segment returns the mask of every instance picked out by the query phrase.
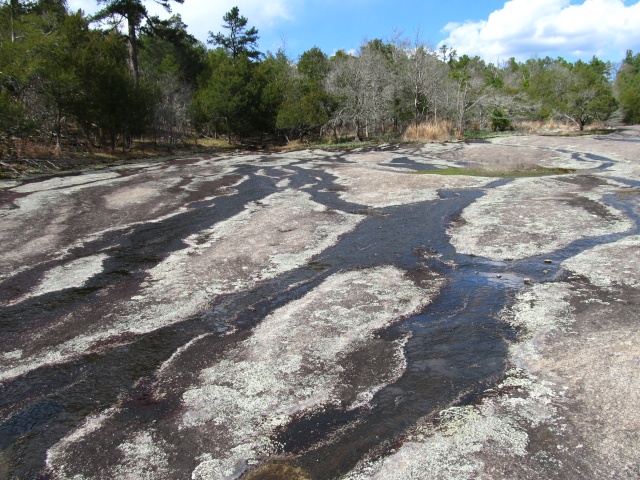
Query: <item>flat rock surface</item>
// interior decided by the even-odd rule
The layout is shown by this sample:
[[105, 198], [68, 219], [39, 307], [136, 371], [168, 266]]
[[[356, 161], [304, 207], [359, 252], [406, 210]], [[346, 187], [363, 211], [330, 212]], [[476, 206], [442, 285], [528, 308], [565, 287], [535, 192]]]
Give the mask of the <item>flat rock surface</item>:
[[[365, 479], [640, 478], [640, 128], [629, 127], [609, 135], [582, 137], [508, 137], [464, 144], [388, 145], [346, 152], [314, 150], [179, 159], [57, 177], [0, 182], [0, 477], [74, 479], [234, 479], [238, 478]], [[450, 175], [456, 166], [491, 172], [491, 176]], [[443, 168], [449, 175], [418, 173]]]

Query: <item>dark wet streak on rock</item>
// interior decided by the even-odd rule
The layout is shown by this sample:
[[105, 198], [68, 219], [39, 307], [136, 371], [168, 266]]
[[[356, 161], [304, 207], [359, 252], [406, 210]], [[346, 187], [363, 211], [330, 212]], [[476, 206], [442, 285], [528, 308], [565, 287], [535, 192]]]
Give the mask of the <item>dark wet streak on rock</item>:
[[[0, 385], [3, 424], [10, 425], [27, 412], [32, 402], [54, 399], [62, 406], [63, 414], [51, 419], [27, 432], [13, 443], [12, 464], [17, 478], [26, 478], [42, 470], [46, 450], [78, 426], [87, 415], [116, 404], [119, 394], [129, 394], [139, 378], [149, 375], [179, 347], [201, 333], [210, 331], [198, 318], [195, 330], [178, 325], [147, 334], [139, 338], [120, 338], [112, 345], [103, 345], [104, 354], [89, 354], [71, 362], [42, 368]], [[244, 209], [247, 202], [258, 200], [276, 191], [271, 182], [254, 175], [243, 184], [242, 195], [222, 196], [159, 222], [151, 222], [118, 232], [109, 232], [102, 238], [70, 251], [72, 259], [107, 250], [110, 256], [104, 263], [104, 272], [93, 277], [86, 288], [72, 289], [46, 294], [14, 306], [0, 308], [0, 330], [18, 337], [27, 336], [29, 332], [47, 325], [53, 325], [69, 311], [83, 304], [90, 308], [100, 291], [108, 292], [98, 301], [108, 303], [117, 302], [130, 297], [144, 277], [144, 272], [155, 265], [172, 252], [184, 247], [183, 238], [231, 217]], [[42, 275], [26, 272], [20, 292], [24, 293]], [[122, 284], [122, 275], [133, 278]], [[125, 288], [109, 290], [112, 285]], [[50, 335], [42, 341], [52, 342]], [[59, 333], [64, 339], [66, 330]]]
[[[215, 361], [216, 356], [248, 336], [250, 329], [275, 308], [301, 296], [330, 275], [341, 270], [391, 264], [406, 270], [416, 283], [431, 270], [439, 271], [451, 280], [434, 303], [424, 311], [379, 333], [380, 341], [390, 343], [410, 332], [411, 336], [405, 348], [408, 364], [404, 377], [375, 394], [371, 408], [334, 408], [321, 412], [304, 412], [275, 434], [285, 453], [299, 455], [299, 463], [316, 478], [335, 478], [372, 453], [385, 454], [418, 419], [463, 398], [462, 403], [493, 384], [505, 369], [505, 340], [513, 334], [496, 316], [520, 285], [495, 280], [497, 274], [511, 273], [516, 278], [527, 276], [538, 282], [551, 280], [558, 272], [558, 263], [590, 247], [624, 237], [630, 233], [583, 239], [543, 257], [553, 260], [549, 266], [540, 256], [516, 262], [494, 262], [455, 253], [448, 240], [445, 227], [468, 205], [483, 194], [480, 190], [454, 190], [442, 192], [438, 201], [376, 209], [343, 201], [335, 190], [334, 177], [322, 171], [305, 169], [301, 160], [290, 178], [292, 189], [315, 183], [302, 189], [329, 208], [366, 215], [362, 223], [337, 244], [303, 266], [245, 292], [219, 298], [209, 311], [180, 323], [144, 335], [120, 339], [74, 361], [40, 368], [0, 386], [1, 433], [9, 438], [0, 448], [10, 452], [12, 474], [20, 479], [41, 476], [45, 451], [77, 426], [86, 417], [120, 402], [123, 409], [117, 418], [128, 425], [143, 425], [173, 417], [179, 407], [181, 391], [193, 382], [198, 372]], [[85, 288], [47, 294], [0, 310], [1, 328], [24, 335], [36, 325], [55, 321], [71, 306], [93, 301], [100, 289], [126, 281], [135, 289], [146, 270], [183, 246], [182, 239], [241, 212], [248, 202], [260, 200], [276, 190], [274, 182], [286, 174], [266, 166], [270, 179], [255, 175], [253, 166], [239, 170], [248, 176], [237, 195], [190, 203], [190, 210], [160, 222], [146, 224], [105, 236], [72, 252], [75, 258], [101, 251], [109, 252], [104, 272], [92, 278]], [[205, 335], [191, 351], [184, 374], [165, 386], [166, 397], [158, 397], [154, 373], [178, 348], [201, 335]], [[185, 473], [194, 468], [194, 460], [188, 460], [188, 440], [172, 438], [173, 430], [165, 429], [166, 440], [177, 444], [175, 472]], [[611, 195], [604, 200], [638, 221], [637, 206]], [[94, 458], [99, 469], [101, 445], [116, 440], [95, 437], [94, 448], [84, 453]], [[23, 274], [25, 289], [41, 276], [44, 269]], [[117, 301], [132, 294], [128, 291], [108, 294], [106, 301]], [[35, 308], [44, 312], [29, 323]], [[128, 429], [113, 434], [125, 439]], [[170, 368], [181, 370], [180, 358]], [[487, 188], [505, 184], [509, 180], [500, 180]], [[222, 337], [233, 326], [238, 332]], [[367, 358], [351, 358], [355, 362], [365, 362]]]
[[[38, 429], [27, 436], [40, 447], [31, 452], [31, 462], [16, 467], [17, 471], [36, 471], [47, 448], [69, 431], [76, 427], [79, 420], [115, 403], [118, 392], [130, 398], [136, 397], [134, 384], [141, 378], [147, 377], [181, 345], [214, 327], [213, 315], [208, 313], [207, 329], [197, 319], [190, 329], [184, 323], [129, 340], [127, 346], [108, 347], [107, 353], [65, 365], [41, 369], [13, 382], [9, 390], [20, 391], [20, 383], [37, 384], [56, 377], [55, 371], [68, 368], [75, 364], [79, 372], [72, 376], [77, 387], [69, 389], [66, 375], [60, 384], [39, 394], [40, 398], [54, 397], [64, 390], [75, 399], [80, 399], [92, 392], [101, 400], [87, 402], [83, 407], [74, 407], [75, 415], [66, 415], [74, 419], [62, 424], [58, 422], [44, 435]], [[355, 232], [346, 236], [340, 244], [317, 258], [316, 263], [326, 266], [319, 277], [315, 269], [302, 268], [269, 282], [273, 298], [294, 284], [314, 279], [313, 285], [332, 273], [347, 268], [359, 268], [389, 263], [408, 270], [416, 268], [417, 257], [414, 251], [425, 240], [437, 251], [456, 257], [446, 238], [445, 228], [449, 218], [480, 195], [480, 190], [471, 194], [463, 192], [448, 193], [446, 201], [426, 202], [422, 204], [382, 209], [380, 215], [367, 218]], [[391, 386], [376, 395], [374, 411], [355, 411], [360, 420], [367, 419], [364, 432], [359, 428], [352, 431], [356, 437], [364, 436], [348, 461], [335, 465], [317, 461], [325, 472], [342, 471], [383, 439], [390, 441], [437, 405], [444, 406], [459, 395], [460, 385], [439, 377], [430, 384], [429, 390], [438, 400], [430, 401], [415, 391], [415, 386], [424, 376], [418, 368], [418, 374], [407, 375], [400, 386]], [[118, 268], [140, 264], [136, 270], [143, 271], [171, 251], [180, 247], [180, 239], [205, 227], [206, 223], [189, 211], [160, 223], [161, 230], [175, 232], [173, 249], [166, 248], [172, 242], [156, 242], [159, 234], [154, 224], [140, 226], [119, 242], [121, 257], [115, 255], [109, 260]], [[304, 170], [294, 177], [293, 184], [306, 185], [311, 175], [324, 178], [319, 184], [308, 189], [315, 199], [332, 208], [350, 211], [364, 207], [342, 201], [330, 188], [334, 177], [323, 172]], [[433, 337], [433, 332], [425, 336], [414, 332], [414, 337], [407, 346], [410, 364], [423, 349], [430, 352], [428, 337]], [[247, 329], [268, 312], [261, 309], [260, 315], [244, 314], [237, 318], [236, 326]], [[235, 200], [236, 210], [240, 210], [248, 200], [244, 190], [253, 183], [244, 182], [241, 195], [218, 200], [222, 202]], [[324, 432], [345, 424], [338, 418], [353, 418], [354, 413], [341, 412], [320, 430]], [[397, 407], [402, 402], [404, 410], [410, 398], [415, 405], [413, 415], [398, 414]], [[299, 451], [301, 446], [295, 446], [297, 434], [285, 430], [281, 433], [288, 438], [287, 444]], [[202, 341], [209, 353], [219, 341], [212, 337]], [[178, 399], [171, 398], [154, 408], [163, 411]], [[113, 371], [113, 365], [123, 365], [125, 369], [109, 376], [104, 370]], [[434, 337], [443, 344], [453, 341], [446, 333], [444, 338]], [[262, 191], [269, 182], [263, 182], [252, 191]], [[303, 291], [296, 289], [288, 295], [301, 296]], [[399, 228], [406, 232], [401, 241], [397, 234]], [[233, 316], [234, 308], [227, 308], [226, 315]], [[405, 390], [413, 393], [399, 403], [398, 399], [406, 397]], [[100, 388], [97, 378], [107, 379]], [[233, 209], [225, 208], [227, 219]], [[285, 295], [275, 306], [290, 298]], [[128, 368], [132, 363], [140, 366], [132, 370]], [[451, 328], [453, 335], [464, 333]], [[257, 298], [266, 298], [264, 290]], [[164, 245], [164, 252], [154, 249]], [[247, 307], [241, 300], [238, 306]], [[16, 403], [21, 403], [19, 398], [13, 398]], [[106, 269], [115, 267], [107, 263]]]
[[[211, 310], [186, 321], [142, 335], [132, 337], [124, 344], [103, 348], [104, 352], [89, 354], [72, 362], [40, 368], [0, 386], [0, 412], [4, 421], [0, 426], [0, 432], [12, 433], [0, 448], [9, 450], [14, 461], [12, 468], [18, 479], [41, 475], [46, 451], [80, 424], [84, 418], [122, 402], [123, 410], [118, 416], [124, 424], [139, 425], [169, 419], [180, 407], [181, 396], [168, 394], [166, 399], [156, 399], [157, 389], [154, 374], [163, 363], [170, 358], [177, 349], [200, 335], [209, 334], [193, 352], [183, 370], [179, 361], [171, 367], [179, 371], [170, 386], [162, 386], [171, 391], [180, 392], [194, 381], [201, 370], [209, 365], [228, 348], [248, 337], [250, 329], [273, 310], [300, 296], [318, 284], [324, 276], [305, 270], [276, 279], [249, 292], [222, 297]], [[83, 453], [94, 456], [96, 475], [111, 460], [98, 453], [113, 445], [114, 437], [125, 439], [128, 429], [124, 429], [105, 438], [102, 433], [92, 441], [94, 452]], [[40, 403], [46, 405], [52, 402], [58, 407], [56, 414], [32, 423], [30, 427], [18, 431], [16, 425], [23, 425]], [[240, 329], [236, 334], [220, 336], [227, 331], [219, 326], [231, 323]], [[168, 430], [167, 441], [173, 441], [174, 430]], [[297, 284], [306, 280], [303, 284], [288, 290], [288, 283]], [[215, 309], [222, 309], [225, 314], [217, 315]]]
[[[335, 411], [335, 418], [326, 423], [327, 413], [309, 414], [300, 419], [302, 426], [295, 420], [278, 434], [277, 439], [283, 443], [283, 452], [298, 453], [309, 447], [310, 439], [304, 426], [312, 425], [326, 437], [329, 433], [340, 430], [335, 440], [325, 444], [322, 440], [299, 459], [300, 465], [318, 479], [333, 478], [350, 470], [361, 458], [384, 445], [392, 444], [420, 418], [446, 406], [461, 396], [487, 388], [502, 375], [505, 365], [506, 347], [504, 341], [507, 328], [495, 318], [508, 299], [503, 285], [491, 285], [480, 277], [475, 277], [474, 269], [501, 271], [502, 265], [484, 264], [478, 259], [456, 254], [449, 243], [445, 228], [451, 218], [482, 194], [480, 190], [463, 190], [448, 193], [443, 200], [380, 209], [382, 215], [367, 218], [337, 245], [317, 257], [318, 262], [332, 266], [333, 270], [392, 264], [404, 269], [426, 272], [432, 269], [440, 270], [453, 280], [423, 313], [405, 320], [384, 333], [396, 337], [410, 331], [412, 335], [404, 349], [408, 364], [407, 371], [399, 381], [383, 389], [374, 396], [372, 409], [362, 408], [352, 412]], [[314, 199], [334, 208], [345, 208], [344, 202], [334, 194], [317, 191], [324, 188], [315, 186]], [[416, 249], [425, 245], [440, 256], [425, 260], [416, 254]], [[344, 429], [350, 418], [352, 425]], [[473, 278], [475, 285], [470, 285], [469, 278]], [[455, 268], [448, 265], [455, 261]]]
[[[221, 324], [210, 311], [202, 317], [138, 337], [115, 339], [113, 346], [108, 342], [94, 353], [67, 364], [44, 367], [3, 385], [4, 397], [11, 406], [28, 404], [21, 410], [10, 409], [6, 425], [12, 425], [34, 400], [47, 401], [54, 399], [62, 406], [62, 421], [55, 418], [26, 432], [13, 447], [14, 472], [29, 475], [40, 470], [47, 449], [73, 429], [88, 415], [102, 410], [116, 403], [120, 396], [136, 399], [139, 379], [149, 377], [179, 346], [204, 333], [215, 331]], [[227, 305], [225, 315], [236, 319], [236, 326], [246, 330], [275, 306], [304, 293], [298, 288], [286, 295], [292, 284], [304, 284], [303, 289], [307, 289], [332, 273], [347, 268], [359, 268], [391, 262], [407, 269], [414, 267], [417, 259], [413, 252], [416, 243], [424, 239], [424, 234], [408, 230], [405, 243], [397, 243], [395, 226], [387, 224], [397, 212], [402, 222], [423, 231], [428, 223], [424, 221], [420, 206], [403, 207], [406, 212], [414, 211], [413, 218], [407, 218], [402, 209], [367, 219], [365, 226], [346, 238], [340, 245], [316, 259], [319, 264], [330, 266], [321, 271], [302, 268], [267, 283], [254, 299], [275, 298], [270, 309], [260, 308], [259, 316], [249, 312], [238, 316], [236, 308], [246, 308], [253, 303], [236, 297], [237, 307]], [[242, 184], [242, 194], [215, 199], [216, 209], [201, 208], [182, 213], [158, 223], [140, 225], [121, 238], [113, 238], [117, 246], [105, 264], [105, 272], [96, 276], [91, 282], [102, 286], [116, 280], [108, 272], [144, 272], [171, 252], [182, 247], [181, 239], [241, 211], [247, 202], [264, 197], [274, 190], [270, 182], [255, 176]], [[294, 179], [294, 183], [307, 184], [311, 175], [323, 177], [323, 182], [311, 189], [315, 200], [348, 211], [364, 207], [343, 202], [329, 188], [334, 177], [317, 171], [305, 171]], [[85, 246], [74, 254], [80, 256], [103, 249], [107, 246], [99, 241]], [[68, 296], [73, 292], [56, 292], [36, 299], [40, 302]], [[212, 337], [203, 341], [209, 352], [219, 341]], [[175, 397], [154, 407], [160, 411], [176, 401]], [[373, 247], [367, 251], [362, 250], [362, 243], [372, 242]], [[456, 206], [458, 210], [474, 198], [470, 197]], [[108, 301], [118, 301], [117, 294], [110, 294]], [[74, 292], [82, 301], [84, 292]], [[142, 393], [142, 399], [148, 398], [149, 393]], [[140, 279], [133, 279], [133, 289]], [[121, 293], [128, 297], [131, 291]], [[241, 298], [251, 297], [251, 292]], [[229, 337], [224, 343], [233, 342]]]
[[[523, 284], [524, 277], [533, 277], [536, 282], [552, 281], [561, 261], [596, 245], [611, 242], [637, 232], [637, 229], [620, 234], [583, 238], [556, 252], [543, 256], [554, 260], [551, 266], [540, 256], [516, 262], [493, 262], [474, 257], [455, 254], [442, 229], [464, 206], [479, 196], [479, 192], [447, 191], [444, 199], [453, 200], [462, 195], [468, 198], [454, 207], [441, 201], [382, 209], [384, 218], [368, 219], [331, 251], [320, 256], [318, 262], [333, 264], [337, 261], [350, 266], [387, 261], [406, 269], [412, 261], [406, 256], [410, 249], [402, 243], [428, 238], [428, 251], [441, 253], [438, 260], [430, 260], [430, 266], [443, 270], [451, 281], [424, 313], [411, 318], [392, 328], [413, 332], [405, 348], [408, 363], [407, 372], [399, 381], [377, 393], [372, 402], [373, 408], [335, 415], [338, 420], [324, 426], [331, 431], [343, 428], [347, 418], [353, 418], [353, 427], [329, 442], [320, 442], [299, 458], [298, 463], [316, 479], [330, 479], [346, 473], [362, 458], [389, 450], [417, 420], [451, 404], [461, 397], [468, 401], [499, 380], [505, 369], [506, 339], [514, 339], [514, 333], [508, 326], [499, 322], [497, 316]], [[298, 453], [311, 441], [304, 434], [305, 428], [294, 420], [289, 429], [279, 433], [278, 439], [284, 443], [283, 452]], [[512, 285], [487, 280], [506, 270], [523, 281]], [[315, 417], [309, 414], [299, 421], [318, 430], [326, 411]], [[369, 240], [371, 244], [365, 255], [358, 255], [358, 238]], [[628, 214], [631, 207], [621, 208], [620, 203], [607, 196], [608, 203]], [[491, 186], [505, 185], [510, 180], [501, 180]], [[639, 224], [637, 213], [629, 216]], [[352, 255], [342, 256], [339, 252], [349, 251]], [[393, 225], [401, 218], [402, 225]], [[549, 274], [543, 273], [543, 269], [552, 270]], [[393, 235], [402, 230], [403, 236]], [[424, 213], [416, 219], [418, 212]]]

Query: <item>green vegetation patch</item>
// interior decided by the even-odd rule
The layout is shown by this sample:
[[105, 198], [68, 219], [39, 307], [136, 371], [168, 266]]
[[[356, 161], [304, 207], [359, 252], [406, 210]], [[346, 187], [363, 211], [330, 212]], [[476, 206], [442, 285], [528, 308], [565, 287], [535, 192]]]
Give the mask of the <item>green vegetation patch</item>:
[[517, 135], [517, 133], [512, 131], [502, 131], [480, 130], [468, 130], [464, 132], [464, 140], [482, 140], [492, 138], [507, 137]]
[[472, 176], [485, 177], [508, 178], [535, 177], [557, 175], [561, 175], [575, 173], [576, 169], [564, 168], [550, 168], [533, 165], [521, 165], [523, 166], [511, 167], [488, 166], [484, 167], [453, 167], [438, 169], [419, 171], [414, 173], [420, 174], [453, 175]]
[[352, 149], [378, 145], [377, 142], [370, 141], [362, 142], [344, 141], [346, 142], [330, 143], [325, 142], [321, 143], [311, 143], [310, 146], [311, 148], [324, 149], [346, 149], [344, 148]]
[[373, 141], [357, 142], [351, 141], [327, 142], [329, 141], [307, 142], [309, 141], [302, 142], [298, 140], [290, 141], [287, 145], [278, 148], [278, 150], [285, 151], [292, 151], [313, 149], [328, 150], [350, 150], [367, 147], [374, 147], [379, 144], [379, 142]]

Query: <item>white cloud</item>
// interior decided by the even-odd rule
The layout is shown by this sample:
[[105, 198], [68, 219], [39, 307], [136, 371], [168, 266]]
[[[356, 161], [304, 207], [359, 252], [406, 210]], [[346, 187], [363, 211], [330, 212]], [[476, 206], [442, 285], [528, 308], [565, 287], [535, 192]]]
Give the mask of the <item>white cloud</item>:
[[[293, 4], [299, 0], [236, 0], [226, 1], [196, 0], [185, 0], [184, 4], [171, 3], [172, 12], [180, 14], [184, 23], [188, 25], [188, 32], [203, 42], [208, 38], [208, 31], [216, 33], [222, 31], [223, 15], [236, 5], [239, 9], [241, 15], [247, 17], [249, 26], [254, 26], [260, 31], [270, 29], [281, 23], [293, 20]], [[71, 12], [81, 8], [89, 15], [99, 10], [95, 0], [68, 0], [68, 5]], [[145, 5], [150, 13], [165, 19], [168, 15], [165, 10], [155, 2], [147, 1]]]
[[613, 60], [623, 56], [624, 51], [630, 48], [636, 50], [640, 47], [640, 2], [630, 5], [621, 0], [586, 0], [578, 4], [572, 4], [570, 0], [511, 0], [506, 2], [503, 8], [495, 11], [485, 20], [446, 24], [443, 31], [448, 33], [448, 37], [440, 43], [456, 49], [459, 54], [477, 55], [488, 61], [504, 60], [513, 56], [520, 60], [534, 56], [558, 55], [588, 59], [594, 55]]
[[182, 14], [183, 20], [189, 27], [189, 32], [203, 41], [211, 30], [215, 33], [223, 30], [222, 26], [223, 22], [222, 17], [234, 6], [238, 6], [240, 14], [248, 18], [250, 26], [255, 26], [259, 31], [272, 28], [282, 21], [290, 21], [293, 17], [290, 5], [286, 0], [236, 0], [229, 2], [214, 2], [210, 0], [186, 0], [184, 4], [173, 10]]

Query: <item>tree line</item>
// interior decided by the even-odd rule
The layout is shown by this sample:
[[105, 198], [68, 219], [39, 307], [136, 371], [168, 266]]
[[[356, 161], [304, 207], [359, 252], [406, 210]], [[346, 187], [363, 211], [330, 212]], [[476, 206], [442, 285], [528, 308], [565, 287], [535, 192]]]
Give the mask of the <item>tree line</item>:
[[[223, 17], [222, 31], [211, 32], [206, 46], [190, 34], [178, 14], [163, 20], [149, 15], [142, 0], [97, 0], [103, 8], [93, 16], [69, 10], [64, 0], [5, 0], [0, 9], [0, 146], [2, 158], [17, 155], [28, 142], [52, 145], [57, 151], [73, 144], [93, 148], [130, 148], [135, 137], [172, 144], [188, 137], [225, 136], [229, 141], [268, 138], [283, 141], [321, 135], [361, 139], [374, 136], [400, 137], [408, 127], [445, 121], [459, 136], [469, 129], [509, 129], [514, 121], [555, 119], [573, 124], [578, 128], [619, 115], [622, 122], [640, 123], [640, 55], [630, 51], [618, 66], [594, 57], [590, 62], [535, 57], [519, 63], [513, 58], [497, 66], [444, 47], [434, 50], [420, 41], [397, 37], [387, 42], [379, 39], [364, 42], [355, 53], [339, 51], [330, 56], [313, 46], [294, 61], [283, 52], [259, 52], [259, 33], [235, 7]], [[158, 1], [170, 12], [170, 0]]]

